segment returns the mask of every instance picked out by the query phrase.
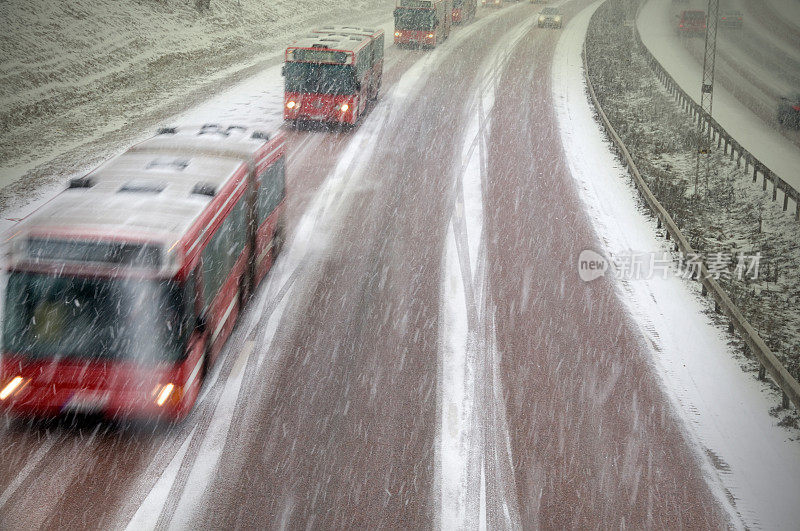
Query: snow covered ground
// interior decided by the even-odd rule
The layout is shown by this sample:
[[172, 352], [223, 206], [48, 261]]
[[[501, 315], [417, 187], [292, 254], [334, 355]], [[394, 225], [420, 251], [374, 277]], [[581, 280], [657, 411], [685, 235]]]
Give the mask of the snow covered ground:
[[[760, 382], [740, 369], [728, 345], [725, 332], [713, 324], [707, 313], [708, 303], [701, 298], [697, 286], [672, 276], [619, 282], [620, 295], [652, 346], [653, 362], [663, 379], [663, 384], [683, 419], [702, 459], [711, 485], [716, 485], [721, 501], [729, 500], [742, 526], [770, 529], [794, 529], [800, 516], [797, 500], [800, 495], [800, 444], [794, 432], [777, 426], [777, 420], [768, 414], [775, 400]], [[622, 255], [631, 251], [662, 254], [670, 249], [658, 238], [655, 223], [645, 212], [627, 173], [619, 164], [594, 117], [594, 111], [586, 95], [580, 52], [591, 12], [591, 7], [569, 23], [556, 51], [552, 76], [562, 140], [572, 172], [587, 207], [596, 221], [599, 239], [604, 243], [603, 256]]]
[[[730, 134], [755, 156], [796, 189], [800, 189], [800, 148], [740, 101], [728, 89], [717, 84], [714, 93], [713, 116]], [[642, 7], [637, 20], [637, 25], [644, 44], [678, 83], [695, 101], [699, 101], [702, 72], [702, 65], [697, 62], [691, 52], [683, 46], [670, 24], [672, 13], [671, 2], [661, 1], [649, 1]]]
[[0, 24], [4, 37], [0, 49], [0, 211], [5, 211], [40, 194], [39, 189], [65, 177], [67, 172], [90, 168], [149, 133], [171, 117], [282, 60], [281, 51], [296, 35], [317, 24], [358, 20], [363, 24], [383, 23], [391, 17], [392, 0], [355, 0], [344, 3], [338, 0], [259, 1], [255, 0], [214, 1], [209, 12], [197, 13], [192, 3], [175, 0], [163, 2], [120, 2], [113, 0], [59, 2], [33, 1], [6, 3], [0, 13]]

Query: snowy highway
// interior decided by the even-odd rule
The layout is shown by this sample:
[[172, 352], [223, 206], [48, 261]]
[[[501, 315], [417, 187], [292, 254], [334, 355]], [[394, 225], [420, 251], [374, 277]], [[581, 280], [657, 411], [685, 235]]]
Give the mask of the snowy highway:
[[[590, 15], [600, 2], [560, 0], [566, 23], [563, 31], [535, 27], [540, 6], [523, 2], [498, 10], [479, 9], [476, 18], [431, 52], [391, 47], [391, 14], [381, 23], [388, 36], [381, 96], [356, 129], [345, 131], [282, 125], [283, 81], [279, 57], [266, 58], [263, 70], [173, 118], [176, 123], [226, 122], [287, 131], [289, 148], [287, 175], [288, 242], [274, 268], [254, 295], [203, 388], [198, 404], [184, 422], [169, 426], [0, 419], [0, 528], [226, 529], [235, 528], [697, 528], [790, 527], [795, 525], [800, 484], [800, 447], [772, 427], [767, 397], [728, 355], [729, 345], [688, 288], [656, 283], [632, 288], [610, 277], [583, 283], [575, 265], [582, 250], [659, 249], [652, 222], [644, 219], [588, 108], [580, 67], [580, 52]], [[760, 456], [730, 443], [758, 428]], [[706, 385], [736, 386], [736, 403], [705, 394]], [[768, 90], [798, 81], [788, 69]], [[686, 340], [683, 327], [692, 327], [693, 339]], [[47, 191], [26, 209], [47, 200]]]

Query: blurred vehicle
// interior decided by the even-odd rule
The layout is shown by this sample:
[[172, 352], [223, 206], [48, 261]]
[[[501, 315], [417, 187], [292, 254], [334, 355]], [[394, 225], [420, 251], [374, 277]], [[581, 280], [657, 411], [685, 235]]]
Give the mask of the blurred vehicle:
[[477, 0], [453, 0], [452, 21], [455, 24], [461, 24], [470, 20], [475, 16], [477, 7]]
[[777, 115], [777, 119], [780, 124], [787, 127], [796, 128], [800, 128], [800, 92], [788, 97], [781, 97], [778, 104]]
[[481, 0], [481, 5], [484, 7], [503, 7], [504, 5], [504, 0]]
[[538, 14], [537, 27], [543, 27], [562, 28], [562, 17], [558, 8], [556, 7], [546, 7]]
[[548, 3], [549, 0], [528, 0], [533, 4], [544, 4]]
[[209, 126], [163, 129], [158, 135], [135, 146], [84, 177], [70, 181], [68, 188], [12, 229], [7, 260], [8, 281], [4, 304], [3, 349], [0, 365], [0, 408], [20, 414], [47, 417], [68, 413], [177, 420], [185, 417], [194, 405], [205, 375], [226, 342], [246, 301], [272, 265], [283, 243], [285, 199], [285, 142], [282, 134], [273, 137], [239, 126]]
[[743, 27], [743, 17], [742, 12], [735, 10], [729, 10], [721, 12], [719, 20], [719, 24], [721, 28], [740, 29]]
[[345, 26], [318, 28], [305, 37], [295, 42], [286, 49], [283, 71], [285, 89], [283, 119], [290, 122], [315, 121], [351, 125], [356, 124], [369, 102], [377, 99], [382, 82], [384, 47], [384, 31]]
[[433, 48], [448, 38], [451, 29], [453, 6], [451, 0], [398, 0], [394, 13], [394, 43], [399, 46], [415, 46]]
[[704, 11], [700, 10], [685, 10], [676, 16], [677, 20], [676, 33], [680, 36], [693, 36], [704, 35], [706, 30], [706, 16]]

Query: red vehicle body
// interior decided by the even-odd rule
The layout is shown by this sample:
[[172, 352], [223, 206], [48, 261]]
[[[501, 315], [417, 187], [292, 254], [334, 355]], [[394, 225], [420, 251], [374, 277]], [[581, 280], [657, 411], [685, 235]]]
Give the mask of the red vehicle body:
[[696, 10], [685, 10], [676, 16], [678, 23], [676, 29], [677, 35], [691, 36], [704, 35], [706, 31], [706, 16], [704, 11]]
[[239, 126], [165, 129], [82, 178], [71, 181], [68, 188], [16, 227], [10, 242], [0, 378], [0, 408], [20, 414], [45, 417], [68, 413], [178, 420], [188, 414], [196, 400], [207, 369], [215, 362], [246, 300], [270, 268], [282, 244], [285, 201], [285, 143], [282, 134], [274, 137]]
[[285, 85], [284, 104], [284, 120], [292, 122], [303, 121], [315, 121], [354, 125], [365, 111], [369, 102], [377, 99], [382, 82], [384, 47], [384, 31], [342, 26], [319, 28], [286, 49], [283, 71]]
[[477, 8], [477, 0], [453, 0], [452, 19], [453, 24], [460, 24], [465, 23], [472, 19], [475, 16]]
[[448, 38], [452, 24], [453, 9], [452, 0], [398, 0], [394, 15], [395, 26], [394, 43], [399, 46], [418, 46], [432, 48]]

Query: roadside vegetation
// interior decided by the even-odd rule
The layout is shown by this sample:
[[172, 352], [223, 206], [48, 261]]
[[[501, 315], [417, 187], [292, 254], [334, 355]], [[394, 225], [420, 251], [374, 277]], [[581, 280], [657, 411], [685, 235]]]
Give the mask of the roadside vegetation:
[[[626, 17], [626, 0], [610, 0], [600, 7], [589, 28], [586, 44], [589, 73], [598, 98], [609, 119], [627, 146], [643, 177], [698, 252], [705, 257], [730, 261], [719, 280], [732, 299], [795, 378], [800, 379], [800, 225], [790, 212], [783, 212], [779, 203], [773, 203], [767, 193], [719, 150], [711, 150], [711, 166], [707, 187], [703, 171], [699, 181], [695, 180], [697, 132], [691, 119], [668, 94], [647, 64], [630, 29], [622, 24]], [[757, 374], [759, 363], [747, 353], [741, 340], [730, 336], [743, 369]], [[757, 273], [739, 275], [736, 269], [739, 256], [750, 257], [759, 256]], [[798, 414], [775, 407], [773, 411], [784, 425], [798, 426]], [[746, 265], [751, 267], [753, 260], [748, 259]]]

